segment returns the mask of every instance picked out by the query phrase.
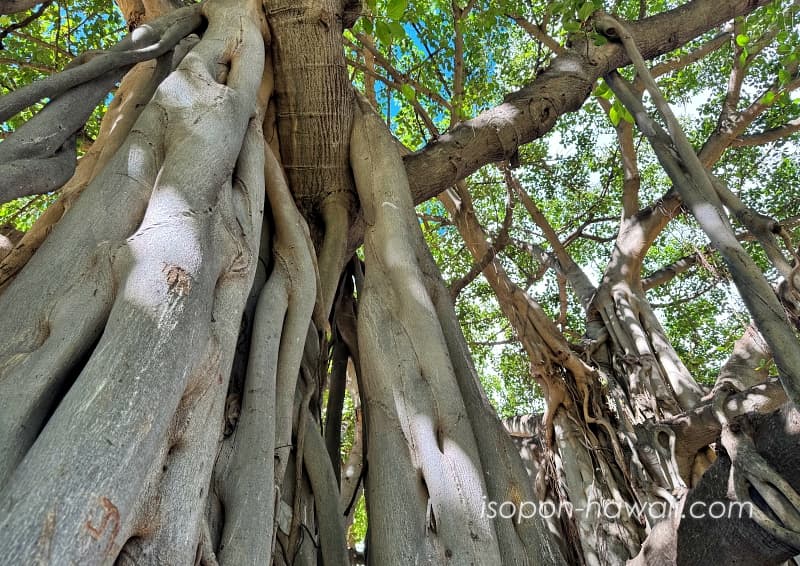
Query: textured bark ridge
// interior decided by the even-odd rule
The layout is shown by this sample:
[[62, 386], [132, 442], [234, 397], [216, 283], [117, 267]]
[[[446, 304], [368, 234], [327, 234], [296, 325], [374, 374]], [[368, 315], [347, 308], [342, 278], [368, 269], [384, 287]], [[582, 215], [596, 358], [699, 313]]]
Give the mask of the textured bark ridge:
[[325, 232], [312, 234], [318, 246], [325, 312], [329, 312], [344, 263], [350, 222], [355, 211], [355, 195], [349, 164], [349, 144], [353, 115], [353, 94], [342, 50], [343, 22], [347, 21], [346, 6], [339, 0], [306, 0], [299, 2], [292, 0], [271, 0], [267, 5], [275, 69], [277, 120], [281, 149], [281, 160], [293, 194], [301, 212], [315, 228], [321, 227]]

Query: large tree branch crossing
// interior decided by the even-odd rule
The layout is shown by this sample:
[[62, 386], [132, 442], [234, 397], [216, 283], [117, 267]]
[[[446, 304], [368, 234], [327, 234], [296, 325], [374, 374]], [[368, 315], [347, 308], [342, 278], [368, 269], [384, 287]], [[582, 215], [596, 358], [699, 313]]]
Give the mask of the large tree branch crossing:
[[[598, 48], [585, 41], [578, 41], [570, 51], [555, 58], [550, 67], [523, 88], [507, 96], [504, 102], [459, 125], [421, 150], [404, 158], [415, 204], [437, 195], [486, 164], [510, 158], [520, 146], [539, 138], [552, 129], [560, 115], [580, 109], [598, 79], [612, 70], [630, 64], [630, 59], [621, 45], [612, 42]], [[721, 3], [713, 0], [694, 0], [675, 9], [629, 24], [631, 31], [644, 58], [649, 59], [673, 50], [701, 34], [735, 17], [767, 4], [769, 0], [735, 0]]]

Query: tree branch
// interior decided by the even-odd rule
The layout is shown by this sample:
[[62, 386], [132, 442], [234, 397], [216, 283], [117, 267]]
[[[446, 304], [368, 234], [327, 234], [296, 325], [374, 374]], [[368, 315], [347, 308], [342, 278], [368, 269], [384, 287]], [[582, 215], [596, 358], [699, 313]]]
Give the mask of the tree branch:
[[131, 66], [140, 61], [156, 58], [173, 48], [181, 39], [193, 31], [201, 21], [200, 11], [201, 5], [196, 4], [168, 14], [151, 23], [146, 31], [142, 27], [136, 35], [130, 34], [108, 51], [95, 56], [87, 62], [65, 70], [12, 92], [0, 98], [0, 121], [6, 120], [28, 106], [46, 97], [53, 98], [80, 84], [93, 80], [113, 70]]
[[[597, 48], [577, 37], [574, 47], [566, 54], [556, 57], [552, 64], [531, 83], [506, 97], [505, 102], [482, 113], [432, 142], [421, 150], [404, 158], [415, 202], [419, 203], [436, 195], [486, 164], [510, 158], [519, 146], [539, 138], [551, 129], [561, 114], [579, 109], [590, 93], [597, 79], [612, 70], [631, 62], [620, 44], [612, 42]], [[722, 3], [711, 0], [694, 0], [675, 9], [628, 24], [644, 56], [649, 59], [668, 52], [736, 16], [746, 14], [766, 4], [769, 0], [734, 0]]]
[[[715, 400], [708, 396], [703, 402], [692, 409], [660, 423], [674, 431], [676, 436], [676, 447], [680, 447], [680, 455], [684, 460], [681, 467], [685, 467], [690, 464], [686, 459], [694, 456], [697, 452], [715, 441], [723, 427], [715, 415]], [[751, 413], [769, 413], [781, 407], [787, 400], [786, 394], [778, 378], [771, 378], [766, 381], [755, 385], [729, 396], [722, 404], [722, 409], [728, 419]]]
[[[642, 279], [642, 285], [645, 291], [667, 283], [675, 277], [685, 272], [692, 267], [702, 262], [709, 268], [705, 256], [716, 251], [712, 246], [708, 245], [692, 254], [687, 255], [653, 272]], [[800, 216], [793, 216], [779, 222], [781, 229], [794, 229], [800, 222]], [[749, 231], [737, 233], [736, 238], [741, 241], [751, 241], [757, 238]]]
[[623, 42], [645, 83], [660, 114], [666, 123], [669, 134], [652, 120], [640, 102], [630, 90], [626, 82], [616, 73], [605, 76], [615, 93], [636, 118], [638, 127], [648, 138], [659, 160], [680, 193], [682, 198], [712, 242], [719, 250], [727, 265], [747, 307], [773, 352], [784, 387], [793, 402], [800, 402], [800, 352], [793, 329], [787, 324], [783, 307], [772, 292], [771, 287], [752, 259], [739, 244], [722, 209], [715, 182], [703, 165], [682, 130], [670, 108], [651, 76], [631, 34], [623, 25], [607, 16], [598, 25], [607, 35], [617, 37]]
[[[47, 8], [52, 2], [52, 0], [47, 0], [36, 10], [32, 12], [29, 16], [18, 22], [12, 24], [6, 28], [0, 30], [0, 49], [2, 46], [2, 40], [9, 34], [14, 31], [25, 27], [41, 16]], [[0, 14], [17, 12], [26, 10], [39, 2], [33, 2], [30, 6], [10, 12], [4, 11], [5, 7], [7, 3], [14, 3], [14, 0], [0, 0]], [[23, 2], [20, 0], [19, 4]]]
[[505, 15], [512, 20], [537, 41], [544, 45], [556, 55], [561, 55], [565, 54], [567, 50], [559, 44], [540, 26], [528, 20], [520, 15], [510, 13]]
[[542, 231], [545, 238], [549, 244], [564, 276], [568, 279], [579, 299], [584, 306], [588, 305], [596, 290], [594, 286], [583, 271], [574, 261], [566, 249], [566, 244], [561, 242], [557, 234], [531, 197], [523, 188], [510, 169], [505, 168], [505, 179], [508, 186], [515, 192], [533, 221]]
[[[358, 32], [355, 36], [366, 50], [370, 52], [376, 62], [399, 84], [407, 84], [411, 86], [419, 93], [427, 97], [451, 111], [452, 105], [440, 95], [426, 87], [406, 74], [396, 69], [375, 47], [368, 37]], [[344, 43], [358, 52], [362, 52], [362, 47], [344, 37]]]
[[654, 77], [658, 77], [673, 71], [681, 69], [704, 58], [704, 57], [720, 48], [730, 41], [730, 33], [723, 32], [694, 50], [684, 54], [677, 58], [668, 60], [653, 66], [651, 73]]
[[463, 119], [464, 115], [463, 109], [465, 86], [464, 53], [464, 38], [462, 26], [462, 19], [470, 8], [469, 7], [462, 11], [458, 6], [455, 0], [451, 4], [453, 17], [454, 37], [453, 74], [452, 85], [453, 95], [451, 99], [452, 104], [450, 120], [450, 128], [454, 127]]
[[794, 119], [781, 126], [763, 131], [759, 133], [742, 136], [734, 139], [730, 144], [734, 147], [748, 147], [757, 146], [780, 140], [800, 131], [800, 119]]
[[58, 70], [54, 67], [32, 61], [19, 60], [9, 57], [0, 57], [0, 64], [5, 65], [17, 65], [17, 66], [31, 69], [50, 74]]
[[[482, 272], [509, 243], [509, 232], [513, 219], [513, 213], [514, 203], [513, 196], [509, 190], [509, 196], [506, 206], [502, 226], [493, 240], [488, 250], [480, 260], [476, 261], [467, 273], [452, 283], [449, 288], [451, 296], [454, 302], [460, 292]], [[458, 187], [459, 192], [468, 190], [464, 183], [459, 183]]]
[[21, 30], [16, 30], [11, 35], [30, 41], [39, 45], [44, 48], [52, 51], [70, 60], [74, 58], [74, 54], [59, 47], [57, 44], [44, 41], [42, 39]]
[[[371, 103], [375, 102], [375, 94], [374, 87], [370, 89], [366, 84], [366, 77], [373, 78], [373, 85], [375, 79], [379, 80], [399, 93], [402, 93], [402, 85], [390, 79], [379, 74], [365, 65], [363, 65], [357, 61], [346, 59], [348, 65], [363, 72], [365, 77], [365, 94]], [[430, 133], [434, 137], [438, 135], [438, 129], [428, 113], [424, 109], [416, 98], [410, 101], [410, 102]], [[372, 54], [368, 51], [364, 52], [365, 59]], [[375, 104], [376, 109], [379, 106]]]

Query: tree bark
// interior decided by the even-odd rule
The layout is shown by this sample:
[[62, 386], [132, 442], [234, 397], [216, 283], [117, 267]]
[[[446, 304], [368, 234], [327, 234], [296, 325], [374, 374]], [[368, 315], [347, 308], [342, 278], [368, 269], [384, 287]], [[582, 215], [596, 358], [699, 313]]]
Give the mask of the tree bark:
[[[567, 265], [585, 306], [594, 305], [606, 327], [620, 329], [599, 361], [590, 347], [582, 358], [535, 301], [512, 283], [494, 256], [481, 266], [525, 346], [549, 403], [531, 479], [513, 442], [501, 426], [478, 379], [448, 291], [423, 238], [413, 206], [549, 130], [561, 113], [579, 108], [599, 76], [629, 60], [614, 43], [598, 48], [579, 42], [535, 80], [501, 105], [457, 126], [418, 153], [401, 159], [394, 139], [366, 102], [356, 99], [346, 73], [341, 36], [357, 11], [349, 1], [217, 0], [173, 11], [170, 0], [121, 2], [133, 35], [116, 49], [0, 101], [0, 113], [10, 114], [43, 97], [55, 99], [36, 120], [0, 145], [0, 156], [33, 171], [28, 158], [50, 159], [58, 153], [86, 113], [64, 114], [74, 100], [101, 96], [123, 71], [146, 58], [125, 78], [95, 146], [82, 160], [59, 201], [0, 265], [0, 452], [0, 554], [26, 563], [137, 564], [347, 564], [344, 514], [358, 492], [363, 464], [369, 522], [368, 563], [621, 564], [636, 553], [646, 531], [640, 520], [600, 521], [597, 515], [566, 521], [487, 515], [486, 502], [642, 502], [679, 488], [689, 464], [675, 472], [662, 446], [649, 463], [641, 462], [661, 432], [703, 439], [720, 431], [731, 454], [729, 469], [741, 475], [747, 441], [730, 429], [736, 406], [774, 409], [773, 399], [757, 401], [774, 383], [694, 407], [703, 396], [668, 345], [636, 276], [616, 271], [596, 291], [577, 265]], [[725, 20], [766, 3], [696, 1], [631, 26], [647, 57], [661, 54]], [[339, 470], [342, 376], [330, 393], [325, 431], [320, 425], [330, 357], [339, 370], [353, 362], [363, 416], [351, 461]], [[617, 251], [620, 256], [643, 254], [667, 216], [632, 214], [635, 202], [629, 197]], [[446, 201], [478, 262], [492, 252], [465, 193]], [[69, 127], [48, 145], [26, 143], [65, 116]], [[771, 560], [785, 555], [790, 537], [761, 521], [783, 548], [753, 553]], [[787, 412], [774, 445], [779, 454], [794, 436], [794, 417]], [[636, 380], [657, 402], [651, 415], [634, 402]], [[352, 259], [353, 234], [363, 231], [365, 263]], [[769, 354], [743, 343], [738, 351], [762, 360]], [[606, 394], [619, 404], [616, 418], [604, 403]], [[706, 532], [687, 524], [684, 537]], [[658, 416], [655, 430], [639, 425]]]

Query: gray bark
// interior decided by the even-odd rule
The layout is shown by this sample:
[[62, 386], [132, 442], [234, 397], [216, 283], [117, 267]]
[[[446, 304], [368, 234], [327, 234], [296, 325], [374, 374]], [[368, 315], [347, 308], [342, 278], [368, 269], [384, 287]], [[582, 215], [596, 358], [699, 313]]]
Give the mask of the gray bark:
[[[745, 251], [735, 236], [709, 173], [700, 162], [654, 82], [650, 77], [648, 87], [668, 125], [669, 134], [651, 119], [639, 100], [631, 94], [623, 79], [617, 75], [609, 77], [609, 84], [634, 116], [640, 128], [650, 141], [660, 161], [687, 205], [709, 238], [711, 243], [722, 255], [745, 303], [771, 350], [789, 398], [796, 403], [800, 402], [800, 349], [794, 330], [788, 323], [784, 309], [771, 287], [753, 260]], [[624, 42], [636, 61], [637, 70], [647, 77], [647, 69], [628, 31], [615, 25], [612, 20], [603, 24], [606, 33], [615, 32]]]
[[[391, 136], [366, 105], [355, 107], [341, 54], [341, 27], [348, 25], [352, 5], [271, 2], [265, 14], [258, 1], [212, 0], [145, 27], [119, 48], [0, 103], [7, 113], [44, 96], [68, 98], [104, 74], [148, 57], [162, 57], [136, 104], [150, 101], [144, 110], [123, 111], [119, 127], [126, 140], [114, 139], [86, 178], [88, 185], [45, 242], [21, 272], [6, 271], [0, 303], [6, 333], [0, 343], [0, 553], [26, 562], [100, 564], [256, 564], [265, 562], [344, 564], [347, 559], [337, 474], [318, 428], [322, 374], [327, 368], [327, 325], [350, 241], [357, 188], [365, 222], [366, 277], [356, 292], [358, 331], [342, 335], [356, 364], [365, 413], [364, 449], [371, 563], [561, 564], [565, 560], [542, 520], [491, 519], [483, 513], [485, 501], [539, 501], [540, 497], [482, 391], [447, 290], [425, 244], [413, 210], [414, 199], [444, 186], [551, 127], [559, 113], [578, 106], [599, 74], [625, 58], [618, 46], [561, 58], [535, 85], [467, 125], [461, 126], [403, 164]], [[540, 336], [554, 371], [569, 370], [583, 397], [567, 411], [566, 390], [553, 386], [546, 436], [576, 458], [563, 466], [565, 480], [577, 499], [618, 497], [619, 479], [603, 458], [596, 463], [573, 419], [582, 415], [611, 439], [588, 437], [594, 450], [616, 450], [614, 432], [597, 406], [593, 371], [571, 351], [539, 307], [520, 292], [508, 292], [531, 326], [530, 345]], [[733, 2], [712, 11], [710, 2], [699, 0], [638, 27], [650, 54], [660, 53], [725, 19], [762, 3]], [[603, 524], [602, 537], [584, 520], [582, 554], [590, 564], [631, 554], [638, 533], [627, 525]], [[167, 52], [200, 22], [200, 9], [208, 24], [199, 43], [188, 42], [189, 55], [165, 81]], [[248, 344], [242, 382], [228, 388], [238, 340]], [[240, 323], [248, 295], [260, 294], [250, 335], [240, 336]], [[269, 279], [260, 291], [252, 287], [261, 240]], [[596, 464], [609, 477], [601, 493], [591, 492]], [[563, 88], [564, 97], [539, 96], [544, 88]], [[263, 225], [264, 193], [269, 199], [271, 222]], [[498, 119], [506, 111], [520, 112], [508, 122]], [[272, 41], [272, 59], [263, 50]]]
[[[421, 150], [404, 158], [415, 203], [419, 203], [440, 193], [486, 164], [510, 158], [519, 146], [539, 138], [551, 129], [560, 115], [579, 109], [589, 95], [597, 80], [612, 70], [628, 65], [632, 60], [618, 43], [611, 42], [597, 49], [588, 41], [555, 58], [549, 67], [521, 89], [508, 95], [503, 103], [461, 123], [451, 131], [441, 136]], [[707, 0], [693, 0], [675, 9], [629, 24], [641, 52], [647, 59], [669, 52], [706, 31], [766, 4], [769, 0], [738, 0], [721, 3]]]
[[[146, 535], [140, 520], [158, 498], [148, 499], [155, 477], [167, 491], [177, 484], [206, 489], [212, 454], [184, 449], [214, 446], [215, 431], [204, 419], [219, 423], [241, 312], [254, 272], [263, 190], [258, 190], [259, 167], [250, 160], [260, 152], [247, 144], [236, 164], [255, 104], [260, 75], [251, 71], [263, 64], [263, 39], [254, 25], [243, 29], [240, 38], [230, 38], [226, 28], [242, 19], [234, 7], [215, 4], [206, 8], [211, 25], [193, 53], [161, 87], [140, 119], [136, 135], [87, 190], [87, 194], [57, 228], [71, 237], [51, 238], [0, 298], [21, 330], [11, 335], [27, 338], [28, 344], [4, 343], [5, 370], [20, 371], [26, 363], [45, 368], [53, 362], [60, 372], [26, 373], [27, 389], [10, 373], [0, 383], [14, 392], [3, 393], [3, 451], [6, 455], [0, 506], [3, 510], [1, 553], [25, 561], [105, 563], [117, 555], [129, 537]], [[183, 545], [195, 549], [202, 499], [183, 498], [184, 509], [173, 509], [191, 531], [178, 533], [168, 524], [147, 536], [183, 537]], [[95, 340], [105, 321], [104, 332], [88, 361], [37, 438], [50, 404], [84, 350]], [[234, 40], [248, 45], [246, 60], [234, 62], [225, 86], [209, 73], [208, 61], [217, 61]], [[43, 286], [38, 305], [15, 306], [11, 301], [25, 290], [26, 279], [60, 266], [62, 277]], [[37, 343], [36, 324], [50, 330]], [[198, 134], [209, 131], [225, 133], [211, 138]], [[71, 244], [71, 254], [64, 256], [64, 242]], [[129, 206], [118, 202], [124, 194]]]
[[412, 207], [406, 178], [399, 156], [390, 137], [366, 103], [354, 124], [352, 144], [353, 168], [367, 226], [365, 234], [366, 279], [359, 303], [358, 335], [363, 375], [362, 393], [370, 402], [366, 426], [369, 450], [369, 465], [366, 481], [367, 506], [370, 517], [370, 564], [399, 564], [456, 561], [460, 563], [498, 563], [501, 555], [491, 523], [481, 514], [484, 486], [477, 446], [457, 388], [447, 346], [432, 303], [426, 292], [414, 248], [422, 239]]

